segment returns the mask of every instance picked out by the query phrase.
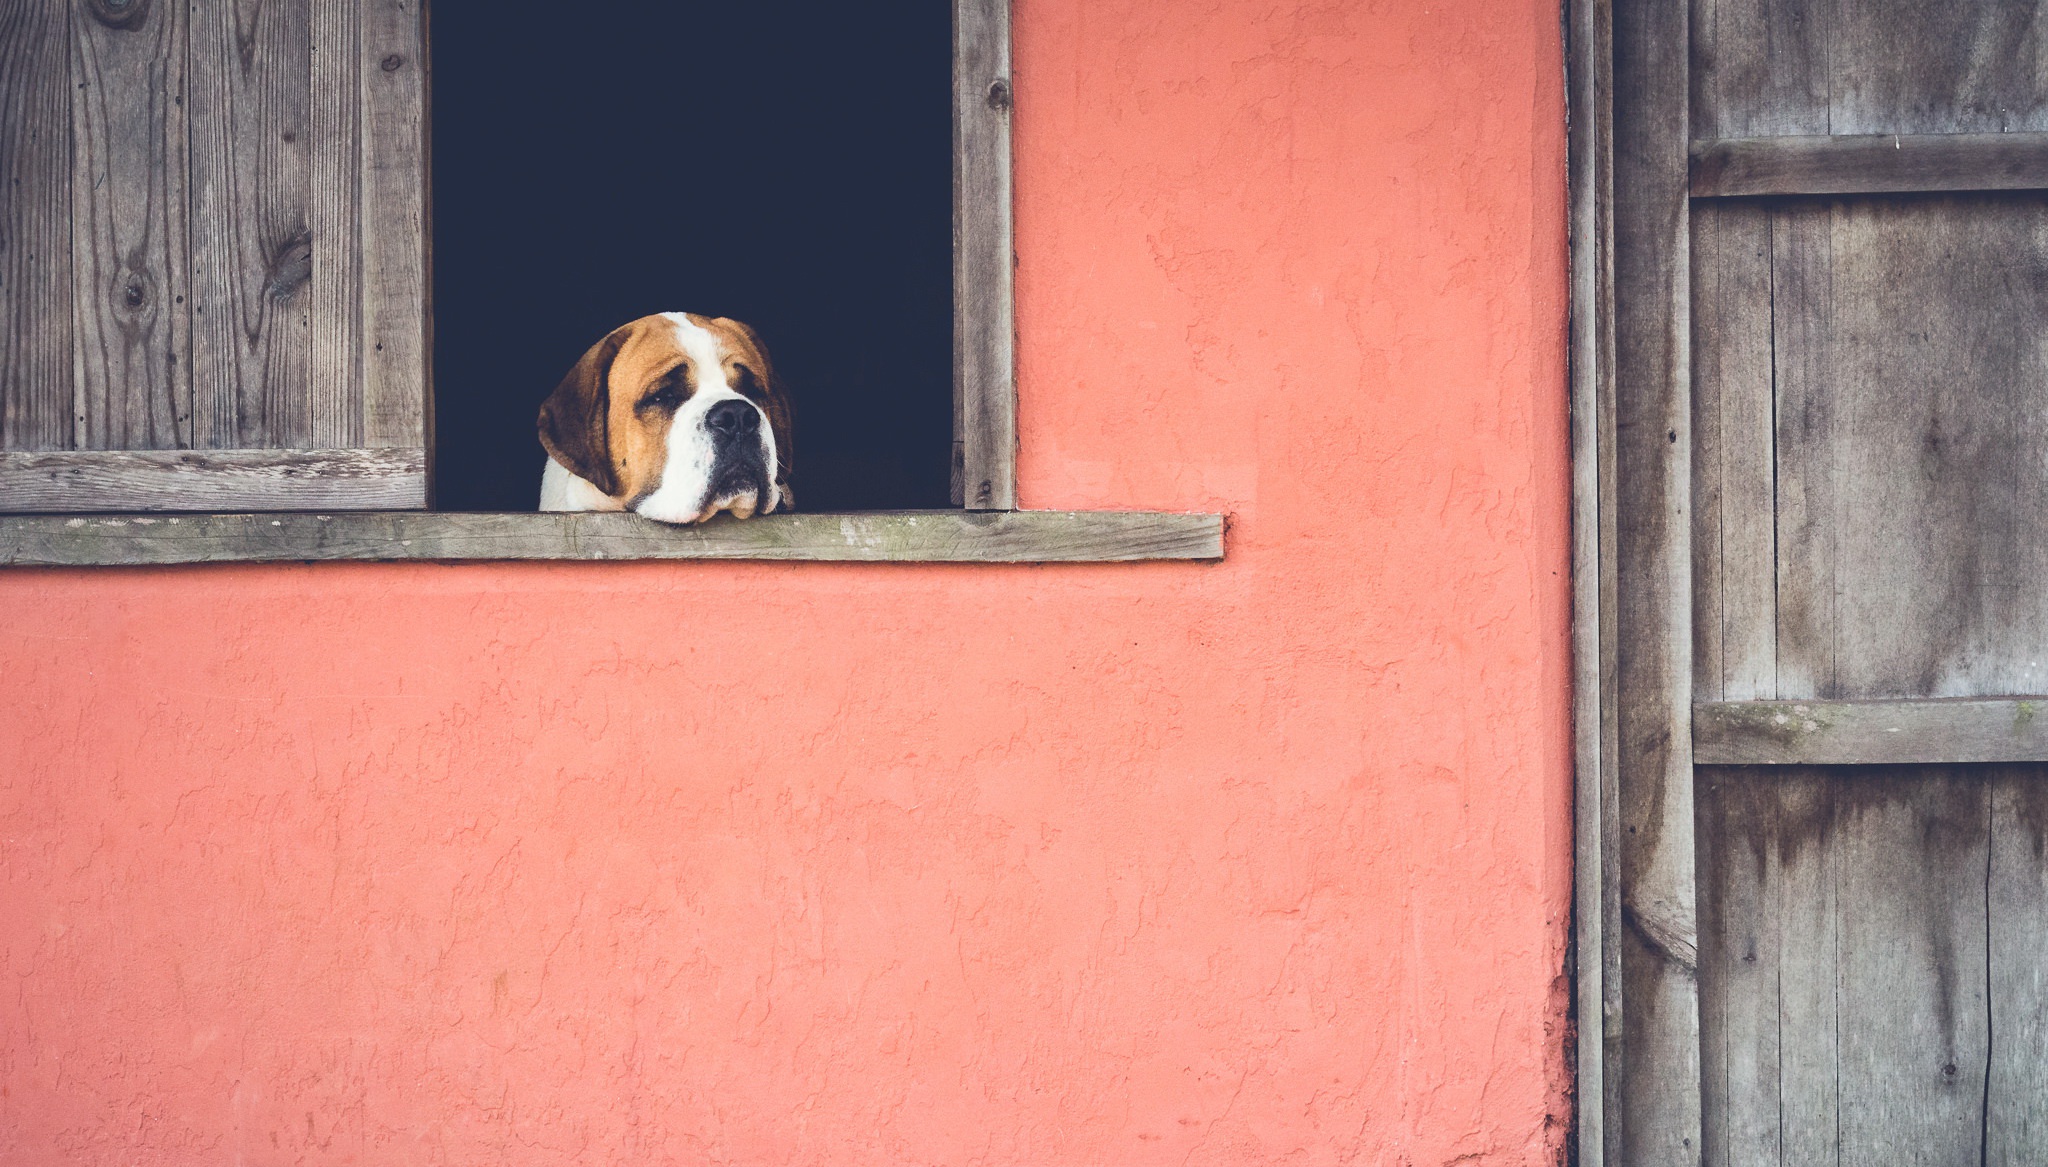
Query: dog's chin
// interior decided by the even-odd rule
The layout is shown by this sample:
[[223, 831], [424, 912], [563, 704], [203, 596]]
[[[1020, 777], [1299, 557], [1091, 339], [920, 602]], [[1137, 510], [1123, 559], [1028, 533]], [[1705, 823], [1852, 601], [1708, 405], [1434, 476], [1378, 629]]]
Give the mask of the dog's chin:
[[660, 502], [658, 492], [632, 508], [636, 513], [661, 522], [677, 525], [690, 525], [704, 522], [723, 512], [741, 520], [775, 511], [782, 501], [777, 486], [763, 483], [763, 475], [756, 472], [748, 474], [722, 475], [693, 509]]

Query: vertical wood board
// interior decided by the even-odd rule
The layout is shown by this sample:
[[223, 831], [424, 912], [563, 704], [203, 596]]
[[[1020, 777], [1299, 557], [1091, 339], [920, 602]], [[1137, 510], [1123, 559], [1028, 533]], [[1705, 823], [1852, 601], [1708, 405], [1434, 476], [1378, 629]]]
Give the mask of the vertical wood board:
[[72, 246], [75, 394], [72, 443], [78, 449], [139, 450], [184, 448], [191, 443], [190, 303], [186, 197], [185, 85], [187, 5], [175, 3], [78, 3], [72, 10], [73, 227]]
[[970, 510], [1010, 510], [1017, 506], [1015, 477], [1017, 453], [1014, 320], [1014, 245], [1012, 215], [1011, 111], [1014, 98], [1011, 70], [1009, 0], [956, 0], [954, 78], [954, 362], [961, 503]]
[[1695, 702], [1749, 700], [1774, 695], [1776, 687], [1775, 631], [1776, 579], [1774, 384], [1772, 354], [1771, 219], [1766, 208], [1750, 204], [1695, 205], [1692, 220], [1693, 453]]
[[319, 448], [345, 448], [361, 445], [364, 407], [362, 370], [363, 254], [360, 220], [363, 170], [360, 2], [336, 2], [312, 3], [309, 56], [311, 106], [308, 203], [309, 281], [305, 292], [309, 347], [309, 445]]
[[362, 439], [370, 447], [432, 447], [429, 177], [427, 153], [428, 37], [423, 0], [359, 0], [361, 15], [355, 73], [362, 92], [359, 153]]
[[1621, 992], [1625, 1018], [1621, 1115], [1621, 1161], [1640, 1167], [1700, 1162], [1700, 1081], [1690, 717], [1692, 669], [1690, 326], [1689, 322], [1687, 12], [1683, 5], [1629, 0], [1614, 5], [1615, 89], [1628, 99], [1616, 105], [1614, 129], [1615, 334], [1618, 519], [1617, 633], [1622, 644], [1617, 673], [1622, 902]]
[[0, 450], [48, 450], [69, 448], [73, 430], [73, 392], [71, 238], [72, 215], [70, 33], [69, 6], [56, 0], [12, 0], [0, 8], [0, 354]]
[[1575, 805], [1574, 936], [1577, 1100], [1576, 1149], [1580, 1167], [1619, 1163], [1621, 1125], [1606, 1118], [1621, 1111], [1621, 1026], [1618, 728], [1614, 702], [1617, 538], [1612, 230], [1612, 22], [1607, 0], [1570, 0], [1567, 10], [1569, 102], [1571, 444], [1573, 468], [1573, 634]]
[[2048, 1140], [2048, 783], [2043, 783], [2044, 768], [2010, 768], [1991, 790], [1991, 847], [1987, 907], [1990, 921], [1989, 1004], [1992, 1031], [1987, 1090], [1988, 1105], [1983, 1162], [1986, 1167], [2019, 1167], [2040, 1162]]
[[310, 225], [311, 52], [310, 5], [223, 0], [193, 7], [189, 88], [194, 325], [195, 445], [201, 448], [305, 447], [313, 441], [311, 373], [310, 282], [315, 244]]

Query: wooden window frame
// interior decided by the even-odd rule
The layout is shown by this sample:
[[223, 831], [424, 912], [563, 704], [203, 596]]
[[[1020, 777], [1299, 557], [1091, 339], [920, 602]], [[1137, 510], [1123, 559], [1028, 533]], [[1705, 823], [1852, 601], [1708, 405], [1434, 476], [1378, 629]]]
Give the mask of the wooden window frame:
[[[1010, 0], [954, 0], [953, 126], [954, 426], [953, 510], [846, 514], [792, 513], [678, 529], [632, 515], [347, 510], [213, 514], [176, 513], [169, 506], [191, 496], [170, 490], [161, 511], [127, 514], [0, 514], [0, 566], [156, 565], [201, 563], [345, 560], [406, 561], [702, 559], [1015, 563], [1222, 559], [1224, 519], [1215, 513], [1018, 511]], [[162, 451], [133, 454], [133, 461], [169, 483], [234, 474], [243, 495], [263, 492], [262, 468], [242, 468], [207, 451]], [[292, 500], [299, 507], [362, 505], [339, 490]]]

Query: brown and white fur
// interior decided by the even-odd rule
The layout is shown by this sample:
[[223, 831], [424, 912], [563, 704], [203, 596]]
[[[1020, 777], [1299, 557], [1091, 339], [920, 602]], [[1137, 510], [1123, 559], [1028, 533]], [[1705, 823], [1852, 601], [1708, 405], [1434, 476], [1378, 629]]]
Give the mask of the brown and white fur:
[[679, 313], [647, 316], [616, 329], [588, 351], [541, 406], [538, 435], [549, 456], [541, 482], [540, 511], [631, 511], [669, 523], [699, 523], [724, 510], [741, 519], [793, 506], [789, 489], [790, 407], [763, 345], [751, 329], [734, 320]]

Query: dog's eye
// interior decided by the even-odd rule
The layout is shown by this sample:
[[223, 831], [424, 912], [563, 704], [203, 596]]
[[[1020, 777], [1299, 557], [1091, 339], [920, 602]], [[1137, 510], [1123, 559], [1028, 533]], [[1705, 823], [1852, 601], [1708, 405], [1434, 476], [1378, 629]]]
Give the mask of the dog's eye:
[[753, 370], [743, 365], [737, 365], [732, 387], [739, 393], [751, 398], [760, 396], [763, 391], [760, 381]]
[[656, 384], [640, 403], [643, 408], [674, 409], [682, 404], [683, 396], [682, 389], [675, 378], [670, 377]]

